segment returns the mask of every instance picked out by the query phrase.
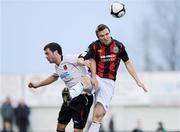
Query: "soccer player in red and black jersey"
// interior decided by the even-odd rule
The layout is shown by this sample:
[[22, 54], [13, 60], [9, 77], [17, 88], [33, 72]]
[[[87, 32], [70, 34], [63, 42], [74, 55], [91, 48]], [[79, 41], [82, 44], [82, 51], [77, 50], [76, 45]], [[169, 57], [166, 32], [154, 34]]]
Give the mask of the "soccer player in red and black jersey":
[[[112, 38], [111, 36], [109, 27], [103, 24], [99, 24], [96, 30], [96, 35], [98, 39], [90, 44], [87, 50], [80, 55], [79, 58], [79, 62], [82, 63], [87, 59], [91, 58], [95, 59], [94, 64], [96, 67], [96, 74], [98, 75], [91, 75], [92, 77], [92, 83], [93, 83], [98, 87], [96, 90], [95, 97], [96, 103], [94, 108], [93, 117], [93, 121], [89, 129], [89, 132], [99, 132], [100, 125], [105, 114], [109, 106], [112, 97], [114, 92], [114, 87], [115, 87], [114, 83], [116, 79], [116, 76], [117, 72], [121, 59], [122, 59], [129, 73], [135, 80], [138, 86], [142, 88], [146, 93], [147, 91], [144, 85], [140, 80], [138, 77], [134, 67], [132, 63], [129, 59], [128, 55], [123, 44], [120, 42]], [[98, 86], [97, 86], [97, 82], [98, 82]]]

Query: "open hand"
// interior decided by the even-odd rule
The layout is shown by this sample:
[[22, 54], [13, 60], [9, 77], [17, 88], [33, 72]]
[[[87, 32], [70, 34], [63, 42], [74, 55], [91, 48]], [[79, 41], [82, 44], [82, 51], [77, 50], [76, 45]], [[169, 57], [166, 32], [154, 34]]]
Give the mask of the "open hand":
[[148, 92], [148, 91], [143, 83], [139, 81], [138, 83], [137, 81], [137, 85], [142, 88], [143, 88], [144, 92]]

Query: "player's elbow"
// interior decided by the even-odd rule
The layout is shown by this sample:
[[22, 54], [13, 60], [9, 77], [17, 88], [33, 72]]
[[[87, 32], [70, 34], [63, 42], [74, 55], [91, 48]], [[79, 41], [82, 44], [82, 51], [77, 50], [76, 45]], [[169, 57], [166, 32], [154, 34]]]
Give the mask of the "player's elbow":
[[124, 62], [126, 66], [127, 65], [132, 63], [130, 62], [132, 61], [128, 60]]

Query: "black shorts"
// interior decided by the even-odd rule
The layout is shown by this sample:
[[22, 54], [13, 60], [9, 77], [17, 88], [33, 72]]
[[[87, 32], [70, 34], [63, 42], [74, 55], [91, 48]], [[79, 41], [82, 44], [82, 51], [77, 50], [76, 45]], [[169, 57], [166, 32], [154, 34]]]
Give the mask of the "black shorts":
[[58, 122], [59, 123], [64, 124], [68, 124], [70, 121], [71, 119], [71, 117], [74, 123], [74, 128], [81, 129], [83, 129], [85, 127], [89, 113], [91, 107], [93, 103], [93, 95], [81, 94], [80, 95], [72, 99], [69, 106], [67, 106], [63, 104], [59, 113]]

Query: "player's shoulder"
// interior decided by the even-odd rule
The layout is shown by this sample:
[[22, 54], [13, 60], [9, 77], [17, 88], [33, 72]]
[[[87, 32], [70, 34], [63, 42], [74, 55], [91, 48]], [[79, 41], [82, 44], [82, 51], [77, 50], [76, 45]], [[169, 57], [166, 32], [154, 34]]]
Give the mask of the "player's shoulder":
[[96, 40], [92, 42], [91, 41], [90, 45], [96, 45], [100, 43], [100, 40]]
[[63, 55], [63, 59], [62, 63], [73, 63], [77, 62], [78, 55], [65, 55], [64, 57]]
[[89, 46], [89, 47], [94, 49], [95, 51], [99, 46], [100, 48], [101, 43], [100, 40], [96, 40], [92, 42]]
[[121, 42], [115, 39], [111, 39], [115, 42], [115, 44], [120, 46], [124, 46], [125, 45]]
[[118, 47], [123, 48], [125, 47], [123, 43], [115, 39], [112, 39]]

